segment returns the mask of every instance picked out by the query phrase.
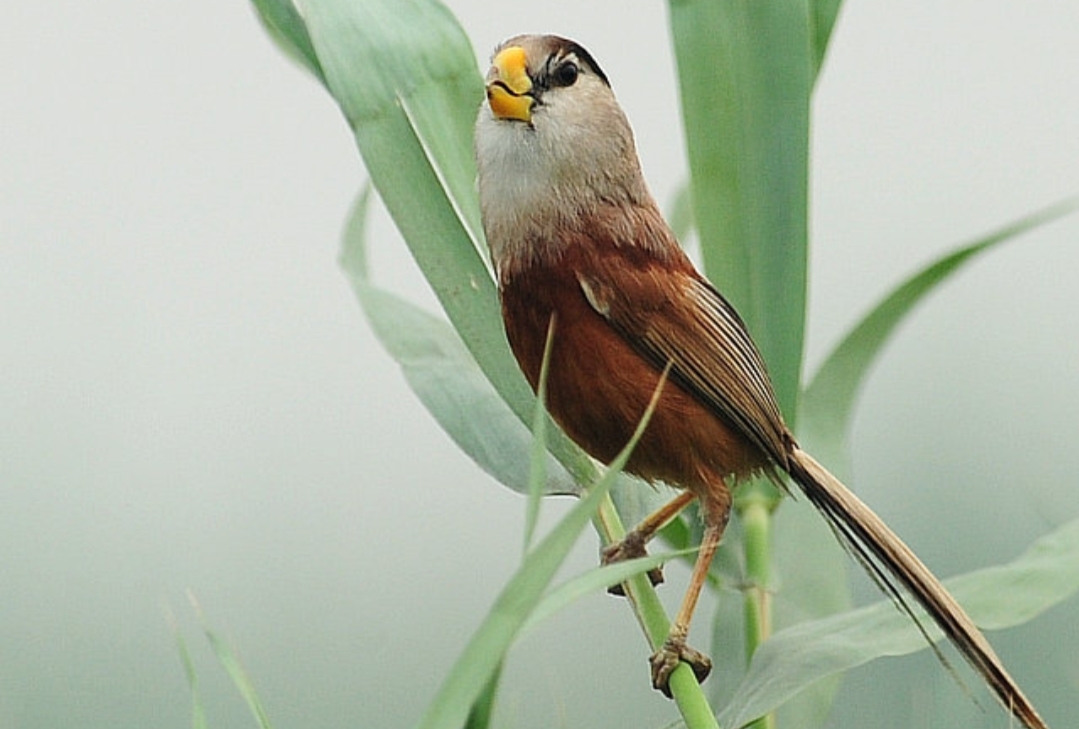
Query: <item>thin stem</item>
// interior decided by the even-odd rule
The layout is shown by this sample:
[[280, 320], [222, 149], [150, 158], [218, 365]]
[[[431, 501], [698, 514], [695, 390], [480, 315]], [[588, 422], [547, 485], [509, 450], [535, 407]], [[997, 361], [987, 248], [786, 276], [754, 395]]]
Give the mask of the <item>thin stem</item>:
[[[659, 598], [645, 573], [630, 579], [626, 586], [626, 595], [652, 649], [658, 649], [666, 639], [670, 628], [670, 621]], [[682, 663], [670, 676], [669, 686], [687, 729], [719, 729], [715, 716], [705, 696], [690, 667]], [[593, 523], [605, 543], [612, 543], [624, 538], [626, 530], [609, 494], [601, 503]]]
[[[772, 512], [766, 499], [747, 499], [743, 506], [741, 517], [744, 528], [744, 541], [747, 576], [749, 584], [744, 594], [745, 636], [747, 661], [770, 634], [772, 629], [771, 601], [769, 589], [770, 581], [771, 552], [770, 535]], [[775, 729], [775, 719], [772, 713], [757, 720], [750, 725], [754, 729]]]

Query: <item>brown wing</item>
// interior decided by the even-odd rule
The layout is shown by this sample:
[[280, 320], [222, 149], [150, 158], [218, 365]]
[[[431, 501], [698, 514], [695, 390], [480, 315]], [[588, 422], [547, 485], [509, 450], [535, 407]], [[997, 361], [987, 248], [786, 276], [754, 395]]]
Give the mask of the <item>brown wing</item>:
[[591, 306], [643, 356], [660, 369], [672, 363], [672, 378], [730, 425], [735, 427], [781, 467], [786, 465], [790, 437], [779, 410], [765, 365], [745, 326], [733, 307], [685, 261], [677, 261], [674, 267], [647, 257], [626, 256], [624, 250], [600, 257], [599, 264], [578, 273], [578, 281]]

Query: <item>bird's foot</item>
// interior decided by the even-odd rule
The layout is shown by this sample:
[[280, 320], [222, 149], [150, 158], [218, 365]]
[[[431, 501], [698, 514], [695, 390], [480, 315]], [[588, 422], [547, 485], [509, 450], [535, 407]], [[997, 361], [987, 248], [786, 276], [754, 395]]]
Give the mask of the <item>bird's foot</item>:
[[[605, 566], [619, 562], [647, 556], [644, 540], [635, 532], [631, 532], [622, 540], [604, 547], [601, 552], [601, 565]], [[664, 582], [662, 567], [655, 567], [647, 571], [652, 586], [658, 585]], [[619, 596], [625, 596], [625, 591], [622, 584], [617, 584], [608, 588], [608, 593]]]
[[685, 662], [691, 667], [699, 683], [703, 682], [711, 671], [712, 663], [708, 656], [686, 645], [684, 638], [671, 638], [667, 639], [662, 647], [650, 657], [653, 687], [672, 699], [669, 683], [671, 673], [676, 669], [680, 662]]

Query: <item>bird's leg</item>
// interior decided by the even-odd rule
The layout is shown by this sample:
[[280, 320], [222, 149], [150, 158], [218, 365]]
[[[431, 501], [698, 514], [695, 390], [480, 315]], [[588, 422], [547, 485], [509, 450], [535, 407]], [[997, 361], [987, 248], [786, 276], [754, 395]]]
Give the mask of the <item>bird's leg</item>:
[[686, 641], [691, 620], [715, 553], [720, 543], [730, 514], [731, 500], [730, 492], [722, 480], [718, 479], [701, 493], [701, 508], [705, 524], [702, 540], [698, 554], [684, 598], [664, 644], [651, 658], [653, 687], [672, 697], [668, 684], [670, 675], [682, 660], [691, 666], [699, 682], [704, 681], [711, 669], [711, 660], [705, 655], [687, 645]]
[[[636, 558], [647, 556], [646, 545], [660, 529], [672, 520], [696, 498], [696, 494], [688, 490], [683, 490], [673, 499], [644, 519], [621, 540], [604, 547], [601, 552], [601, 564], [605, 565]], [[663, 572], [659, 566], [648, 571], [649, 579], [654, 586], [664, 582]], [[615, 595], [625, 595], [623, 585], [619, 584], [609, 588], [608, 592]]]

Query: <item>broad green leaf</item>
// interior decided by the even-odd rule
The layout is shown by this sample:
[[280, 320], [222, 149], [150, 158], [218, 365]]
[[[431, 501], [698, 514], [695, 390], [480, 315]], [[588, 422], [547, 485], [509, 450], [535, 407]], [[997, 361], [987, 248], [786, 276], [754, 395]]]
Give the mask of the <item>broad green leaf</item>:
[[811, 33], [814, 67], [813, 66], [814, 81], [818, 78], [832, 33], [840, 10], [841, 0], [810, 0], [811, 20]]
[[284, 53], [302, 65], [325, 84], [325, 78], [308, 34], [306, 26], [295, 4], [289, 0], [252, 0], [258, 12], [264, 27]]
[[[904, 655], [928, 648], [923, 636], [905, 613], [898, 611], [890, 600], [819, 620], [804, 622], [777, 633], [758, 650], [733, 701], [724, 708], [719, 717], [723, 727], [738, 727], [770, 711], [822, 678], [850, 669], [879, 657]], [[1079, 520], [1074, 520], [1034, 543], [1025, 553], [1011, 563], [980, 570], [945, 581], [947, 587], [980, 627], [989, 631], [1023, 624], [1079, 591]], [[943, 636], [920, 610], [915, 610], [934, 641]]]
[[421, 729], [459, 729], [468, 717], [469, 712], [537, 604], [582, 531], [597, 512], [648, 423], [658, 399], [657, 390], [631, 440], [614, 460], [610, 468], [541, 542], [524, 559], [521, 566], [499, 594], [489, 614], [473, 636], [443, 683], [420, 723]]
[[692, 206], [707, 274], [740, 311], [768, 363], [780, 405], [792, 425], [795, 419], [803, 347], [806, 283], [809, 104], [813, 78], [808, 0], [775, 0], [771, 2], [737, 2], [733, 0], [670, 0], [669, 5], [691, 176]]
[[[458, 335], [489, 381], [522, 423], [530, 422], [534, 398], [505, 341], [494, 283], [482, 257], [471, 145], [472, 127], [483, 90], [471, 46], [448, 10], [434, 0], [305, 0], [299, 6], [328, 86], [353, 129], [364, 162], [381, 197]], [[552, 430], [549, 440], [552, 451], [580, 483], [594, 479], [595, 467], [559, 430]]]
[[948, 254], [925, 267], [904, 281], [871, 310], [841, 341], [825, 360], [804, 392], [802, 403], [803, 430], [815, 449], [835, 455], [840, 452], [839, 445], [847, 433], [857, 395], [871, 366], [898, 327], [924, 298], [974, 258], [1000, 244], [1079, 209], [1079, 200], [1073, 199], [1051, 206], [993, 232]]
[[[493, 282], [480, 256], [470, 221], [475, 217], [475, 197], [467, 192], [475, 171], [469, 154], [472, 122], [481, 97], [480, 80], [470, 45], [448, 12], [439, 3], [402, 0], [357, 3], [345, 0], [308, 0], [300, 6], [330, 90], [353, 129], [362, 156], [377, 190], [457, 331], [481, 364], [510, 353], [497, 339], [500, 328]], [[523, 416], [531, 413], [531, 395], [519, 374], [511, 401], [516, 400]]]
[[[372, 283], [366, 260], [366, 217], [369, 193], [366, 189], [358, 198], [345, 233], [341, 257], [341, 263], [376, 336], [401, 367], [412, 390], [459, 447], [499, 482], [521, 493], [529, 493], [529, 453], [533, 440], [526, 426], [509, 408], [490, 383], [448, 323]], [[561, 465], [548, 455], [545, 464], [544, 493], [555, 494], [579, 493], [579, 487]]]

